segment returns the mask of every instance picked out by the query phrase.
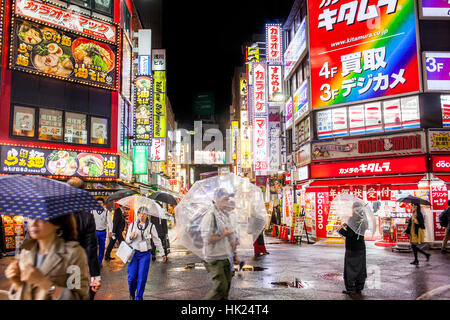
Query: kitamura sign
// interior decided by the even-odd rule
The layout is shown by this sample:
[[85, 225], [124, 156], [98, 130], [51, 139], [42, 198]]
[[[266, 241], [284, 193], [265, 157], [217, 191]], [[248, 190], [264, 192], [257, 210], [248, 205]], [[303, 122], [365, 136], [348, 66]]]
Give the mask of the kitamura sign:
[[353, 161], [319, 164], [315, 164], [311, 165], [311, 178], [330, 178], [358, 176], [389, 175], [415, 173], [422, 173], [427, 172], [426, 161], [426, 156], [412, 156], [414, 157], [402, 158], [395, 158], [385, 159], [369, 160]]
[[415, 1], [409, 0], [343, 0], [337, 1], [325, 0], [321, 1], [313, 0], [308, 0], [309, 18], [312, 107], [317, 108], [383, 97], [420, 91], [418, 59], [416, 36]]

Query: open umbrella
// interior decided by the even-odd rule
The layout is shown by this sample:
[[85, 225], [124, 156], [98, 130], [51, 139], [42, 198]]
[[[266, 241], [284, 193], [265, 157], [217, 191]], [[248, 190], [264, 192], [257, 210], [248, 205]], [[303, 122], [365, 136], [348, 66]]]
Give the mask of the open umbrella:
[[143, 196], [129, 196], [124, 198], [117, 201], [118, 204], [129, 208], [133, 207], [136, 212], [142, 207], [147, 207], [149, 215], [157, 217], [161, 219], [167, 219], [167, 217], [164, 212], [164, 211], [154, 200], [147, 198]]
[[397, 202], [410, 203], [418, 205], [424, 205], [429, 206], [431, 205], [429, 201], [413, 196], [409, 195], [407, 197], [399, 198], [397, 201]]
[[176, 205], [178, 204], [177, 200], [173, 196], [168, 193], [158, 191], [153, 193], [148, 197], [151, 199], [162, 202], [172, 205]]
[[106, 200], [106, 202], [115, 201], [132, 195], [139, 194], [137, 191], [128, 189], [123, 189], [116, 192], [109, 196], [108, 197]]
[[344, 193], [339, 195], [332, 201], [332, 205], [335, 209], [336, 215], [341, 217], [342, 224], [344, 223], [357, 234], [369, 237], [373, 236], [376, 230], [376, 220], [373, 212], [369, 204], [358, 198], [352, 195]]
[[103, 210], [97, 201], [91, 196], [89, 192], [81, 189], [75, 188], [63, 182], [37, 176], [26, 176], [10, 175], [0, 178], [0, 214], [13, 216], [18, 215], [34, 219], [47, 221], [60, 216], [84, 210]]
[[[263, 194], [260, 188], [252, 184], [248, 180], [232, 174], [226, 174], [197, 181], [176, 207], [175, 211], [177, 234], [179, 243], [204, 260], [214, 259], [217, 255], [231, 256], [232, 252], [231, 242], [237, 241], [241, 249], [245, 247], [252, 248], [253, 244], [265, 227], [267, 218]], [[220, 234], [226, 229], [230, 230], [231, 234], [228, 238], [230, 243], [212, 244], [208, 239], [214, 232]]]

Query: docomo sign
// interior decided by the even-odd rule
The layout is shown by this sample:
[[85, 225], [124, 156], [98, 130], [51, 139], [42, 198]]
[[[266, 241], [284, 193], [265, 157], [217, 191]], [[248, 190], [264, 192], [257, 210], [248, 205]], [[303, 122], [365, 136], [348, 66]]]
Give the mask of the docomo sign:
[[419, 72], [415, 22], [415, 1], [407, 0], [308, 0], [308, 10], [310, 39], [312, 108], [317, 108], [412, 92], [420, 91]]
[[311, 178], [329, 178], [355, 176], [387, 175], [397, 174], [420, 173], [427, 172], [426, 161], [425, 156], [413, 156], [415, 157], [401, 158], [396, 158], [372, 160], [368, 160], [330, 163], [331, 164], [317, 164], [311, 165]]
[[432, 156], [432, 171], [435, 172], [450, 172], [450, 156]]
[[113, 43], [117, 43], [116, 34], [116, 28], [114, 25], [88, 18], [84, 16], [61, 9], [55, 6], [44, 4], [38, 1], [28, 0], [17, 0], [15, 3], [15, 14], [68, 29], [72, 31], [79, 32], [105, 40]]
[[317, 226], [316, 231], [316, 237], [319, 238], [326, 238], [327, 236], [326, 228], [328, 213], [327, 215], [326, 209], [328, 206], [328, 200], [325, 192], [317, 192], [316, 195], [316, 221]]

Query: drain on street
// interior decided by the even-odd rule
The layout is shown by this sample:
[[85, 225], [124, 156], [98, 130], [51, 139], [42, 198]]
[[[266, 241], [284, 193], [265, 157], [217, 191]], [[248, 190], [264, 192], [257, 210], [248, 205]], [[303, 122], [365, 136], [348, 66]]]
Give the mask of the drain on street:
[[[244, 272], [263, 271], [267, 269], [268, 268], [254, 266], [248, 265], [243, 265], [240, 270], [240, 266], [236, 265], [235, 266], [235, 271], [246, 271]], [[177, 270], [182, 271], [198, 269], [205, 269], [204, 265], [201, 263], [191, 263], [189, 264], [188, 264], [183, 267], [179, 268], [174, 268]]]
[[295, 280], [288, 282], [290, 281], [283, 281], [275, 282], [271, 282], [272, 285], [285, 287], [292, 288], [303, 288], [307, 287], [306, 283], [304, 283], [300, 280], [296, 278]]

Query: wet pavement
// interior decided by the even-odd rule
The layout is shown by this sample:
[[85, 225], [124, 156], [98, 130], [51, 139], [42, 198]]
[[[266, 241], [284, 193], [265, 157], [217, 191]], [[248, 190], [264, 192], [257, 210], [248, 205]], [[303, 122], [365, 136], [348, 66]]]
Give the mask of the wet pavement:
[[[417, 300], [450, 300], [450, 253], [441, 254], [439, 250], [430, 250], [431, 256], [430, 261], [426, 262], [424, 256], [419, 256], [420, 264], [416, 266], [409, 264], [413, 259], [412, 253], [391, 252], [391, 248], [377, 247], [373, 242], [367, 241], [367, 265], [368, 277], [363, 294], [350, 297], [341, 292], [345, 289], [342, 276], [344, 259], [344, 245], [320, 242], [313, 244], [288, 244], [272, 237], [266, 236], [266, 247], [270, 254], [254, 258], [252, 249], [242, 249], [238, 251], [240, 258], [245, 261], [241, 271], [237, 271], [233, 279], [229, 298], [235, 300]], [[209, 291], [212, 283], [200, 259], [172, 241], [172, 246], [168, 262], [164, 263], [159, 260], [151, 263], [147, 286], [144, 296], [144, 300], [199, 300]], [[96, 296], [96, 300], [128, 300], [127, 268], [117, 259], [104, 264], [102, 272], [102, 287]], [[8, 283], [4, 276], [4, 270], [12, 257], [0, 258], [0, 290], [8, 289]]]

